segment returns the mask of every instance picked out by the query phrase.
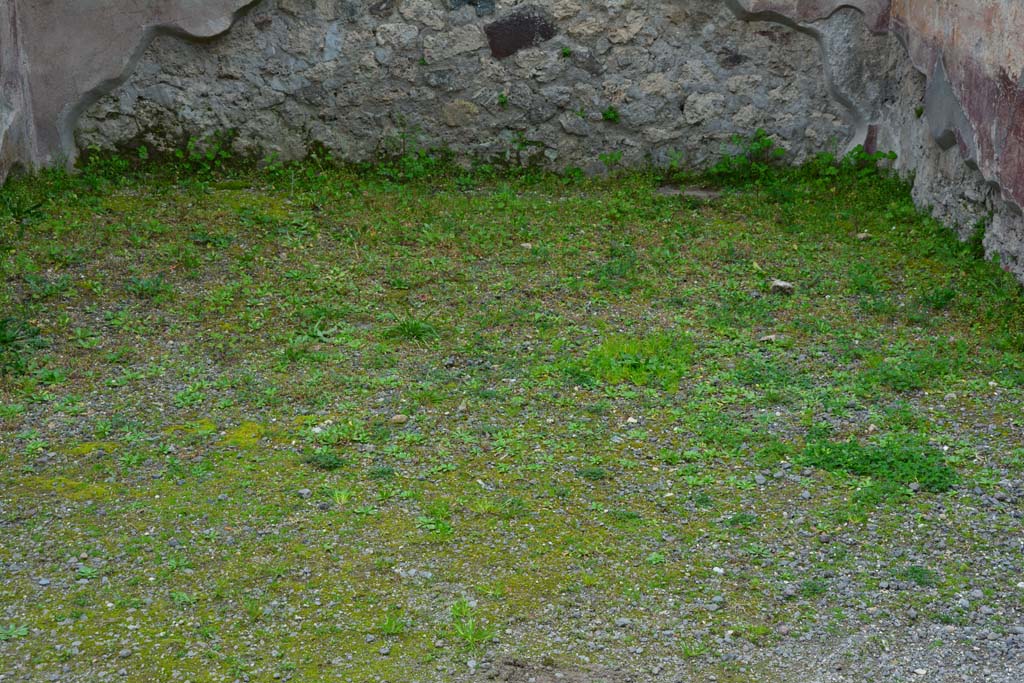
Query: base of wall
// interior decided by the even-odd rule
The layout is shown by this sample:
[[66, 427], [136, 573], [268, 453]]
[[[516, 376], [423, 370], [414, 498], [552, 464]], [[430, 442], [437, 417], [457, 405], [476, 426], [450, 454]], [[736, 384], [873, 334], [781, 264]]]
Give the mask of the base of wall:
[[[122, 27], [140, 23], [138, 35], [122, 29], [104, 58], [111, 66], [84, 90], [65, 82], [64, 90], [80, 94], [74, 101], [36, 97], [26, 80], [52, 73], [78, 72], [27, 58], [69, 31], [38, 7], [13, 1], [0, 10], [0, 111], [0, 175], [12, 168], [73, 160], [78, 149], [146, 146], [159, 151], [230, 130], [235, 153], [286, 160], [302, 157], [312, 147], [325, 147], [338, 159], [361, 161], [418, 149], [445, 148], [459, 158], [604, 172], [609, 159], [624, 166], [684, 164], [699, 169], [738, 149], [734, 142], [764, 128], [795, 164], [823, 151], [841, 154], [857, 145], [898, 152], [897, 170], [914, 178], [914, 200], [965, 237], [986, 222], [985, 248], [1024, 282], [1024, 220], [1001, 169], [960, 96], [967, 66], [952, 62], [946, 75], [942, 39], [927, 33], [930, 14], [913, 1], [895, 12], [885, 0], [798, 2], [787, 0], [643, 0], [629, 4], [607, 0], [478, 0], [397, 0], [368, 5], [354, 0], [221, 0], [195, 11], [177, 6], [132, 14], [110, 9]], [[105, 17], [78, 9], [80, 15], [99, 26]], [[1006, 0], [983, 0], [998, 10]]]

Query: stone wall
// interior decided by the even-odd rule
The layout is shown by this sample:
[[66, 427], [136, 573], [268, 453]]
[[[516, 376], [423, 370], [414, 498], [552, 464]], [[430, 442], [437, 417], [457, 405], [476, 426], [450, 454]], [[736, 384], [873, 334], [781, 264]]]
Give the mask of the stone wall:
[[273, 0], [259, 3], [224, 37], [206, 44], [188, 43], [169, 36], [157, 38], [125, 85], [92, 107], [78, 126], [80, 143], [105, 147], [134, 142], [170, 146], [189, 136], [227, 129], [236, 131], [236, 151], [260, 155], [271, 151], [286, 159], [301, 156], [314, 143], [323, 144], [340, 158], [364, 160], [402, 144], [412, 147], [445, 147], [464, 158], [535, 159], [559, 168], [571, 165], [600, 171], [602, 154], [621, 152], [623, 165], [638, 165], [649, 157], [662, 164], [674, 158], [698, 165], [717, 155], [735, 134], [748, 135], [760, 126], [771, 131], [800, 160], [816, 150], [846, 146], [852, 124], [846, 108], [830, 97], [822, 71], [821, 55], [812, 37], [777, 24], [740, 22], [725, 4], [703, 0], [534, 0], [524, 4], [428, 0], [388, 0], [371, 5], [343, 1]]
[[899, 152], [899, 169], [915, 175], [914, 198], [966, 236], [979, 219], [990, 219], [984, 244], [1024, 280], [1024, 99], [1020, 83], [1024, 62], [1024, 7], [1016, 0], [404, 0], [181, 0], [153, 3], [134, 0], [0, 0], [0, 179], [11, 168], [72, 162], [81, 147], [178, 146], [188, 139], [230, 130], [238, 153], [292, 159], [321, 144], [340, 158], [358, 160], [418, 148], [447, 147], [458, 156], [602, 171], [606, 162], [706, 165], [728, 149], [731, 138], [765, 128], [797, 163], [817, 151], [844, 151], [857, 144]]

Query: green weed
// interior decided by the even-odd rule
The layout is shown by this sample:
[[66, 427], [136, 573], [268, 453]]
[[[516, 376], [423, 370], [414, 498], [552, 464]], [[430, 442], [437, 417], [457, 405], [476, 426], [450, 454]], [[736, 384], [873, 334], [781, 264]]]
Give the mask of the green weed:
[[922, 587], [930, 587], [938, 584], [939, 578], [935, 571], [919, 565], [908, 565], [895, 573], [896, 577], [902, 580], [912, 582]]
[[673, 333], [658, 333], [644, 337], [615, 336], [609, 339], [588, 354], [582, 362], [572, 367], [573, 375], [586, 380], [611, 384], [628, 383], [640, 386], [654, 386], [669, 390], [675, 390], [688, 371], [694, 348], [693, 342], [686, 335]]
[[149, 299], [156, 299], [168, 296], [173, 292], [173, 287], [160, 276], [154, 276], [152, 277], [134, 277], [130, 279], [126, 285], [126, 290], [131, 293], [140, 298]]
[[4, 642], [15, 639], [26, 637], [29, 632], [28, 627], [22, 626], [9, 625], [5, 627], [0, 625], [0, 642]]
[[332, 448], [326, 447], [318, 447], [314, 451], [303, 458], [303, 462], [321, 470], [332, 471], [341, 468], [348, 464], [348, 459], [344, 457]]
[[30, 369], [31, 353], [35, 350], [44, 348], [46, 344], [39, 328], [21, 319], [12, 317], [0, 318], [0, 376], [11, 374], [25, 374]]
[[621, 116], [617, 108], [611, 105], [602, 111], [602, 119], [607, 122], [615, 124], [619, 123]]
[[954, 469], [946, 463], [945, 457], [941, 450], [912, 438], [901, 436], [891, 436], [872, 443], [864, 444], [852, 439], [842, 442], [813, 442], [808, 444], [799, 459], [802, 463], [833, 471], [841, 471], [860, 476], [870, 477], [885, 486], [907, 486], [914, 483], [918, 484], [922, 490], [936, 493], [947, 491], [957, 483], [958, 477]]
[[390, 637], [396, 637], [401, 635], [406, 632], [410, 625], [410, 620], [404, 617], [400, 611], [388, 611], [376, 629], [383, 635]]
[[454, 635], [470, 648], [477, 648], [493, 640], [496, 635], [496, 629], [488, 625], [478, 618], [473, 607], [465, 599], [461, 599], [453, 604], [450, 611], [452, 619], [452, 628]]

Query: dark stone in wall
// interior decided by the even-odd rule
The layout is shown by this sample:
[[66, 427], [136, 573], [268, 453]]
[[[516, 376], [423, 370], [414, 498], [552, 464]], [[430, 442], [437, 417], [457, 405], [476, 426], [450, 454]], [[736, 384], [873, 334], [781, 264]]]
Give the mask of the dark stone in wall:
[[357, 21], [363, 10], [364, 4], [355, 0], [339, 0], [336, 5], [337, 9], [337, 13], [339, 17], [349, 23], [353, 23]]
[[520, 8], [488, 25], [484, 29], [493, 56], [498, 59], [506, 58], [525, 48], [535, 46], [554, 37], [558, 32], [554, 23], [543, 11], [536, 7], [527, 5]]
[[719, 50], [719, 62], [722, 67], [731, 69], [741, 65], [750, 59], [746, 56], [733, 50], [727, 49]]
[[386, 17], [392, 14], [395, 8], [396, 0], [380, 0], [370, 5], [369, 12], [373, 15], [379, 17]]
[[447, 8], [452, 11], [457, 10], [464, 6], [469, 5], [474, 6], [478, 17], [486, 16], [494, 13], [495, 7], [495, 0], [446, 0]]

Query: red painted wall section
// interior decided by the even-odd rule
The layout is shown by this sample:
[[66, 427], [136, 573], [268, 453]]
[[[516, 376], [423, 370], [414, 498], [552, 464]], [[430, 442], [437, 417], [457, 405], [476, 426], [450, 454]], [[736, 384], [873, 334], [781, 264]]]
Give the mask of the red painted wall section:
[[970, 125], [967, 130], [957, 130], [957, 136], [962, 152], [969, 153], [971, 146], [977, 149], [976, 163], [986, 178], [998, 182], [1006, 199], [1024, 207], [1024, 89], [1021, 78], [1024, 67], [1024, 3], [1014, 0], [894, 0], [893, 5], [893, 27], [906, 43], [915, 66], [931, 78], [941, 66]]
[[752, 14], [767, 13], [783, 16], [801, 25], [826, 19], [842, 7], [854, 7], [864, 14], [867, 26], [875, 32], [893, 31], [907, 47], [914, 66], [928, 77], [930, 93], [926, 112], [937, 139], [954, 138], [966, 162], [977, 166], [986, 178], [999, 184], [1005, 199], [1024, 208], [1024, 1], [1010, 0], [739, 0], [739, 5]]

